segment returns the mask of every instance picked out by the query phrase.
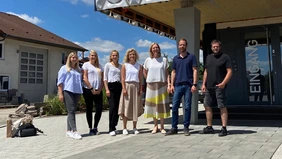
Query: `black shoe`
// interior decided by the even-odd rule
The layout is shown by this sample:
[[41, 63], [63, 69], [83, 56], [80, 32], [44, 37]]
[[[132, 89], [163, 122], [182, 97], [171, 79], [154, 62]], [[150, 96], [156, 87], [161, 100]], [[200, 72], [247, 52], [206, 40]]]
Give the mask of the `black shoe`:
[[207, 127], [209, 126], [206, 127], [198, 133], [202, 134], [214, 134], [214, 129], [211, 127]]
[[173, 135], [178, 133], [178, 130], [176, 129], [172, 129], [168, 131], [165, 135], [165, 136], [169, 135]]
[[89, 132], [89, 135], [94, 135], [94, 132], [92, 128]]
[[188, 128], [184, 128], [184, 135], [186, 136], [190, 136], [190, 133]]
[[223, 137], [228, 135], [227, 129], [226, 128], [222, 128], [219, 134], [218, 135], [219, 137]]
[[99, 133], [97, 129], [98, 128], [93, 128], [95, 129], [91, 129], [89, 133], [89, 135], [99, 135]]

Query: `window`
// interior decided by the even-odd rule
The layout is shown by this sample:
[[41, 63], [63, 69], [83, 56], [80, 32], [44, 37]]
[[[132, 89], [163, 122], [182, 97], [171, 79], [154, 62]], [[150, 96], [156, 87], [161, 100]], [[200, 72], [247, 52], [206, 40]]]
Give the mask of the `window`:
[[8, 90], [9, 88], [10, 81], [9, 80], [9, 76], [5, 75], [0, 75], [0, 90]]
[[62, 63], [60, 64], [65, 65], [66, 61], [67, 58], [65, 53], [62, 53], [62, 60], [61, 58], [62, 62]]
[[43, 74], [44, 68], [44, 55], [42, 54], [37, 53], [21, 52], [21, 56], [20, 61], [21, 59], [20, 72], [20, 83], [33, 84], [43, 84], [44, 72]]
[[0, 42], [0, 59], [4, 58], [4, 43], [2, 42]]

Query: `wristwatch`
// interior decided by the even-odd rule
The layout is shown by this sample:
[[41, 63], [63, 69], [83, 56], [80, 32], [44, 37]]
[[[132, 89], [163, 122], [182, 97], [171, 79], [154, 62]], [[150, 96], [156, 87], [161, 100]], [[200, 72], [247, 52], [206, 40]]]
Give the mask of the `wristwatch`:
[[193, 84], [191, 85], [196, 87], [197, 85], [198, 84]]

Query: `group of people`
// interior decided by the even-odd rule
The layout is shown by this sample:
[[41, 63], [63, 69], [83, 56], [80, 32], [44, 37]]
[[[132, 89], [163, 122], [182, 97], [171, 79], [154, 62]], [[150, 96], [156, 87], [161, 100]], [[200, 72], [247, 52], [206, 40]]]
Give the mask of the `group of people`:
[[[67, 121], [67, 129], [66, 136], [76, 139], [82, 139], [81, 135], [77, 132], [75, 116], [75, 110], [82, 93], [86, 104], [86, 117], [88, 124], [90, 135], [99, 135], [98, 126], [102, 113], [102, 106], [103, 102], [102, 89], [105, 88], [109, 104], [109, 135], [114, 136], [118, 133], [116, 127], [120, 117], [123, 122], [123, 127], [122, 134], [128, 135], [127, 121], [133, 121], [133, 134], [139, 134], [137, 123], [138, 119], [143, 113], [145, 118], [153, 118], [154, 126], [151, 133], [154, 134], [160, 132], [166, 135], [178, 134], [178, 111], [182, 97], [184, 96], [184, 135], [189, 136], [189, 130], [191, 111], [192, 94], [197, 91], [198, 73], [197, 68], [198, 64], [195, 56], [187, 51], [188, 44], [185, 38], [181, 38], [178, 43], [178, 49], [179, 53], [174, 57], [171, 65], [172, 71], [170, 76], [168, 68], [169, 68], [168, 58], [161, 56], [161, 49], [158, 43], [152, 43], [149, 50], [149, 56], [142, 65], [137, 62], [139, 58], [137, 51], [134, 49], [128, 49], [125, 54], [123, 64], [119, 64], [119, 51], [113, 50], [110, 54], [109, 61], [104, 68], [100, 65], [97, 51], [91, 50], [89, 56], [89, 61], [84, 63], [81, 69], [79, 66], [78, 56], [74, 52], [70, 53], [67, 59], [66, 65], [62, 66], [58, 73], [58, 93], [60, 101], [64, 102], [68, 112]], [[214, 133], [212, 126], [212, 107], [215, 103], [219, 107], [221, 112], [222, 126], [219, 136], [227, 136], [227, 128], [226, 130], [228, 115], [225, 105], [226, 97], [226, 86], [232, 75], [232, 68], [229, 56], [221, 52], [221, 42], [215, 39], [211, 43], [213, 54], [208, 55], [206, 61], [202, 89], [205, 94], [204, 106], [206, 111], [207, 125], [200, 133], [207, 134]], [[172, 112], [172, 127], [167, 133], [164, 127], [164, 119], [170, 117], [169, 97], [169, 93], [173, 93]], [[142, 103], [142, 82], [144, 76], [146, 83], [146, 91], [145, 104], [144, 109]], [[95, 103], [96, 110], [94, 120], [94, 124], [92, 127], [92, 118], [93, 102]], [[160, 128], [158, 125], [158, 120], [160, 120]]]

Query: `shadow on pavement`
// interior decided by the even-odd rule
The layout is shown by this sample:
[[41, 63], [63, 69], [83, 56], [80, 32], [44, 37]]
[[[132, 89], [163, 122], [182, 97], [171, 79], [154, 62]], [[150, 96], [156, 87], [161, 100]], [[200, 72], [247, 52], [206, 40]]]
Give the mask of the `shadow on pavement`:
[[[257, 133], [257, 131], [249, 130], [228, 130], [228, 135], [232, 135], [245, 134], [250, 134]], [[193, 131], [192, 132], [190, 128], [190, 134], [200, 134], [198, 133], [202, 130]], [[214, 134], [216, 134], [220, 133], [220, 130], [214, 130]], [[203, 134], [201, 135], [205, 135], [207, 134]]]
[[[281, 120], [251, 120], [229, 119], [228, 122], [228, 126], [242, 126], [259, 127], [282, 127], [282, 123]], [[206, 125], [206, 119], [198, 119], [198, 122], [195, 124], [192, 125]], [[213, 125], [216, 126], [221, 126], [221, 120], [219, 119], [213, 119]], [[164, 124], [170, 125], [172, 120], [171, 117], [164, 119]], [[182, 125], [183, 123], [183, 115], [179, 115], [178, 120], [179, 125]], [[154, 124], [152, 119], [152, 121], [151, 121], [146, 124]]]
[[[141, 133], [139, 134], [151, 133], [151, 130], [148, 128], [142, 128], [144, 129], [139, 129], [137, 130]], [[89, 137], [94, 136], [96, 135], [91, 135], [87, 133], [88, 134], [81, 134], [82, 137]], [[107, 135], [110, 133], [107, 131], [106, 131], [99, 132], [99, 136], [100, 135], [108, 134]], [[117, 134], [115, 135], [123, 135], [122, 132], [122, 130], [117, 130]], [[128, 129], [129, 134], [133, 134], [133, 130], [132, 129]]]

